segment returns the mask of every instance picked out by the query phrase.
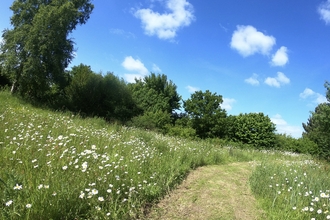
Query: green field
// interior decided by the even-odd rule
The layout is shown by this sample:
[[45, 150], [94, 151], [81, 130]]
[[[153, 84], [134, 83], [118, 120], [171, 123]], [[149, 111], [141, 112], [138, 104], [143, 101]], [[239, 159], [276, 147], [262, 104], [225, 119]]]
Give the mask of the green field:
[[[275, 151], [260, 151], [216, 144], [206, 141], [194, 141], [166, 136], [149, 131], [109, 124], [100, 118], [83, 119], [76, 115], [39, 109], [25, 103], [5, 92], [0, 93], [0, 219], [144, 219], [157, 203], [183, 181], [189, 173], [201, 166], [216, 165], [223, 168], [235, 162], [250, 162], [255, 164], [248, 179], [250, 189], [264, 215], [269, 219], [330, 219], [330, 208], [329, 197], [330, 184], [329, 164], [314, 160], [311, 156]], [[219, 201], [226, 201], [228, 197], [219, 195]]]

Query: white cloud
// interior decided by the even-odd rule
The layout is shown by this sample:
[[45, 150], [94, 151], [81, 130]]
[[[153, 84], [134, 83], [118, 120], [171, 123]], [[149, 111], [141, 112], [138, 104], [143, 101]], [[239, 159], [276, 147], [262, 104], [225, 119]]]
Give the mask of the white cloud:
[[175, 38], [177, 32], [180, 28], [185, 26], [189, 26], [194, 19], [193, 11], [193, 7], [188, 1], [184, 0], [166, 0], [166, 7], [169, 11], [169, 12], [161, 14], [150, 9], [140, 9], [135, 11], [134, 15], [141, 20], [144, 29], [146, 34], [151, 36], [155, 35], [162, 39], [171, 39]]
[[314, 101], [312, 102], [318, 104], [327, 102], [327, 101], [326, 97], [322, 95], [319, 93], [317, 93], [312, 90], [308, 88], [307, 88], [301, 93], [299, 94], [300, 98], [305, 99], [310, 99]]
[[241, 55], [245, 57], [258, 53], [265, 55], [269, 54], [272, 48], [276, 43], [276, 39], [272, 36], [268, 36], [264, 34], [261, 32], [257, 31], [257, 29], [252, 26], [248, 25], [249, 26], [242, 26], [238, 25], [236, 30], [233, 34], [231, 41], [231, 48], [232, 48], [238, 51]]
[[314, 91], [308, 88], [307, 88], [303, 91], [305, 92], [300, 93], [300, 97], [304, 99], [308, 97], [312, 96], [316, 93]]
[[236, 103], [236, 100], [231, 98], [223, 98], [223, 103], [220, 105], [221, 107], [222, 108], [228, 111], [229, 111], [231, 110], [234, 103]]
[[122, 66], [127, 70], [137, 72], [142, 75], [146, 75], [148, 74], [148, 70], [147, 69], [144, 65], [139, 59], [135, 59], [131, 56], [127, 56], [122, 63]]
[[325, 21], [326, 24], [330, 24], [330, 0], [327, 0], [327, 1], [320, 4], [318, 8], [318, 13], [320, 14], [320, 18]]
[[127, 82], [133, 83], [135, 82], [134, 78], [140, 79], [147, 75], [148, 74], [148, 70], [144, 65], [139, 59], [135, 59], [131, 56], [127, 56], [122, 63], [122, 65], [125, 69], [129, 71], [134, 72], [133, 74], [124, 74], [124, 78], [125, 78]]
[[265, 81], [266, 84], [270, 86], [279, 88], [280, 87], [283, 85], [288, 84], [290, 83], [290, 79], [287, 77], [286, 77], [284, 73], [280, 72], [278, 72], [277, 75], [278, 76], [274, 78], [270, 77], [267, 77]]
[[125, 80], [129, 83], [135, 83], [135, 79], [143, 79], [144, 75], [138, 74], [124, 74], [124, 76]]
[[282, 66], [286, 65], [289, 59], [288, 60], [287, 48], [283, 46], [281, 48], [277, 50], [277, 51], [272, 57], [271, 65], [276, 66]]
[[276, 125], [277, 133], [286, 134], [291, 136], [297, 138], [301, 137], [302, 133], [303, 132], [301, 127], [300, 126], [290, 125], [283, 119], [281, 115], [277, 114], [276, 115], [270, 118], [272, 122]]
[[189, 85], [185, 87], [188, 91], [189, 93], [193, 93], [200, 90], [198, 87], [189, 86]]
[[154, 72], [159, 73], [163, 71], [155, 64], [153, 64], [152, 69]]
[[259, 85], [259, 81], [258, 78], [257, 80], [258, 76], [256, 73], [252, 73], [254, 74], [249, 78], [244, 80], [245, 82], [254, 86], [258, 86]]

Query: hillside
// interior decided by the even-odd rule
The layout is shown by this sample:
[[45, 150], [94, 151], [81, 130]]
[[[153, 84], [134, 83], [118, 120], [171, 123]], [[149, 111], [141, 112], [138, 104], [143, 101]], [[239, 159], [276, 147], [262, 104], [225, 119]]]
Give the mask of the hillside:
[[[152, 214], [158, 202], [180, 185], [192, 171], [199, 167], [209, 168], [200, 179], [200, 181], [211, 179], [206, 173], [213, 170], [216, 174], [217, 182], [205, 182], [203, 188], [208, 189], [217, 185], [226, 184], [220, 181], [227, 178], [228, 182], [240, 181], [240, 176], [230, 178], [222, 173], [228, 171], [239, 174], [241, 169], [245, 169], [247, 163], [260, 164], [243, 175], [247, 185], [241, 185], [251, 189], [251, 193], [256, 199], [256, 210], [263, 209], [266, 216], [272, 219], [297, 219], [317, 217], [326, 218], [329, 207], [329, 183], [328, 164], [313, 161], [310, 156], [272, 151], [261, 151], [222, 146], [205, 141], [194, 141], [161, 135], [153, 132], [109, 124], [98, 118], [84, 118], [68, 113], [53, 112], [33, 107], [17, 99], [6, 92], [0, 92], [0, 165], [0, 183], [1, 219], [140, 219]], [[232, 198], [225, 190], [215, 194], [224, 203]], [[195, 191], [195, 199], [199, 200], [201, 191]], [[243, 207], [254, 213], [260, 213], [252, 210], [242, 202]], [[231, 216], [237, 207], [233, 207], [227, 216]], [[192, 184], [187, 190], [194, 189]], [[189, 201], [182, 201], [183, 206]], [[208, 204], [203, 202], [199, 206]], [[237, 195], [242, 193], [238, 190]], [[193, 176], [195, 172], [187, 180]]]

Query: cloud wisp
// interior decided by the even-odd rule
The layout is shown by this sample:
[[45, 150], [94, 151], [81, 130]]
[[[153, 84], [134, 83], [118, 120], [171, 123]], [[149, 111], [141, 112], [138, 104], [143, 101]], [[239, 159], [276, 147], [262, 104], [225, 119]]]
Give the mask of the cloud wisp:
[[321, 94], [313, 91], [312, 89], [308, 88], [307, 88], [301, 93], [299, 94], [300, 98], [305, 99], [313, 100], [312, 101], [313, 103], [318, 104], [325, 103], [327, 102], [327, 98]]
[[276, 114], [276, 115], [270, 118], [272, 122], [276, 125], [277, 133], [290, 135], [291, 136], [297, 138], [301, 137], [302, 133], [303, 132], [301, 127], [299, 126], [290, 125], [284, 120], [280, 114]]
[[159, 73], [163, 71], [159, 68], [161, 67], [159, 67], [155, 64], [153, 64], [152, 68], [153, 72]]
[[329, 25], [330, 23], [330, 0], [328, 0], [320, 4], [317, 10], [320, 16], [320, 19], [324, 21], [327, 24], [325, 25]]
[[130, 74], [124, 74], [125, 79], [130, 83], [131, 83], [135, 82], [135, 78], [140, 79], [147, 75], [148, 74], [148, 70], [145, 66], [139, 59], [135, 59], [131, 56], [127, 56], [122, 63], [122, 66], [127, 70], [134, 73]]
[[223, 98], [223, 103], [219, 106], [222, 106], [220, 107], [226, 110], [226, 111], [230, 111], [233, 107], [234, 103], [238, 102], [234, 99], [230, 98]]
[[109, 30], [111, 34], [122, 36], [126, 38], [135, 38], [135, 35], [133, 33], [125, 31], [121, 29], [111, 29]]
[[278, 72], [276, 77], [272, 78], [273, 77], [267, 77], [264, 82], [268, 85], [272, 87], [276, 87], [279, 88], [283, 85], [288, 84], [290, 83], [290, 79], [286, 76], [285, 75], [284, 73], [280, 72]]
[[289, 60], [287, 52], [287, 48], [283, 46], [279, 49], [278, 49], [276, 53], [272, 56], [271, 65], [274, 66], [285, 66], [288, 62]]
[[198, 87], [194, 87], [189, 85], [185, 87], [188, 91], [189, 93], [193, 93], [200, 90]]
[[230, 45], [232, 49], [234, 49], [238, 51], [238, 53], [245, 57], [252, 55], [256, 53], [259, 53], [263, 55], [268, 55], [272, 48], [276, 43], [276, 39], [272, 36], [268, 36], [259, 31], [255, 28], [253, 26], [247, 25], [249, 26], [238, 25], [237, 30], [233, 33]]
[[186, 26], [189, 26], [194, 19], [195, 19], [194, 14], [193, 7], [188, 1], [184, 0], [166, 0], [166, 7], [168, 10], [168, 12], [162, 14], [155, 12], [149, 8], [143, 9], [139, 9], [134, 12], [135, 17], [141, 20], [143, 29], [147, 35], [152, 36], [156, 35], [158, 38], [166, 40], [171, 40], [175, 38], [179, 29]]
[[254, 86], [258, 86], [260, 83], [258, 79], [258, 75], [256, 73], [252, 73], [254, 74], [249, 78], [244, 80], [245, 82], [249, 84]]

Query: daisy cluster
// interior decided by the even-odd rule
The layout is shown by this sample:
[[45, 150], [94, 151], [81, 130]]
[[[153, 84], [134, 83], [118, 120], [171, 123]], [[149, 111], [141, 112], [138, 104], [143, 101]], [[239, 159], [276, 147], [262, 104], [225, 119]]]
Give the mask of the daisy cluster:
[[211, 163], [214, 158], [225, 157], [226, 151], [206, 145], [191, 145], [179, 139], [166, 137], [162, 135], [125, 127], [112, 127], [99, 125], [87, 120], [82, 120], [73, 115], [48, 113], [37, 111], [32, 111], [27, 108], [8, 108], [0, 116], [0, 162], [3, 166], [0, 171], [0, 196], [0, 208], [3, 218], [11, 219], [18, 215], [24, 218], [39, 218], [43, 215], [44, 219], [59, 216], [64, 216], [69, 219], [82, 217], [99, 216], [99, 218], [125, 218], [136, 217], [142, 212], [145, 205], [158, 199], [183, 178], [190, 169], [207, 163]]
[[[313, 161], [307, 160], [297, 162], [293, 162], [285, 161], [273, 163], [264, 163], [258, 166], [250, 179], [251, 183], [252, 189], [257, 195], [269, 202], [270, 210], [275, 209], [282, 213], [285, 213], [286, 218], [291, 217], [289, 218], [314, 219], [330, 219], [330, 185], [328, 172], [325, 172], [328, 168]], [[263, 180], [260, 176], [264, 176]]]

